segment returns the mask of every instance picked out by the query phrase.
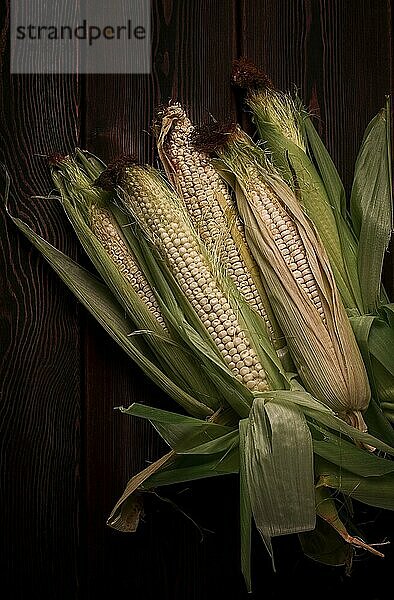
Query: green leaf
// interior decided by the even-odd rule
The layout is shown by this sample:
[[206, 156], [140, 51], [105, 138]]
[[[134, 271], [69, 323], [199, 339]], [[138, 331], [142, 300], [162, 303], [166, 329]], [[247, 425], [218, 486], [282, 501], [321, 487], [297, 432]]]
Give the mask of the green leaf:
[[386, 315], [386, 317], [391, 328], [394, 328], [394, 303], [384, 304], [380, 309], [380, 313], [381, 312]]
[[358, 501], [368, 505], [394, 511], [394, 473], [390, 473], [376, 477], [364, 477], [358, 476], [350, 472], [343, 468], [319, 458], [315, 460], [316, 470], [320, 476], [318, 485], [333, 488]]
[[341, 433], [358, 442], [361, 442], [366, 445], [374, 447], [394, 456], [394, 448], [380, 439], [367, 433], [365, 433], [353, 427], [335, 415], [331, 409], [321, 403], [308, 393], [304, 391], [294, 390], [289, 391], [285, 390], [277, 390], [279, 391], [260, 392], [256, 392], [254, 396], [258, 397], [276, 400], [282, 402], [294, 403], [299, 406], [306, 417], [311, 417], [321, 424]]
[[314, 452], [324, 458], [340, 467], [342, 467], [356, 475], [366, 477], [383, 475], [389, 473], [394, 472], [394, 461], [382, 458], [373, 453], [361, 448], [339, 435], [310, 421], [309, 426], [312, 432]]
[[179, 456], [170, 464], [156, 473], [146, 480], [141, 488], [141, 490], [170, 485], [218, 476], [234, 474], [239, 473], [239, 449], [236, 447], [217, 454], [203, 455], [183, 455]]
[[284, 534], [295, 533], [313, 529], [315, 525], [315, 502], [312, 441], [310, 432], [302, 412], [297, 406], [273, 401], [266, 402], [261, 398], [256, 398], [251, 409], [245, 447], [247, 480], [254, 520], [270, 554], [273, 559], [271, 537]]
[[368, 343], [370, 354], [375, 357], [388, 372], [394, 377], [394, 327], [392, 326], [386, 321], [378, 317], [374, 322], [369, 334]]
[[331, 205], [336, 211], [344, 216], [346, 215], [346, 196], [343, 184], [335, 165], [329, 153], [320, 136], [316, 130], [312, 121], [306, 112], [303, 115], [303, 123], [304, 129], [307, 139], [309, 152], [318, 169]]
[[[304, 128], [308, 143], [308, 149], [312, 159], [316, 166], [323, 183], [328, 198], [334, 214], [341, 246], [343, 259], [345, 264], [348, 277], [349, 284], [352, 290], [358, 309], [361, 311], [363, 307], [357, 266], [358, 242], [352, 227], [350, 216], [347, 209], [347, 202], [344, 187], [337, 170], [327, 149], [315, 128], [311, 119], [307, 113], [303, 111], [303, 120]], [[343, 294], [343, 286], [339, 284], [339, 289], [342, 294], [344, 302], [347, 308], [352, 308], [346, 301], [346, 295]]]
[[[349, 318], [367, 370], [373, 397], [379, 400], [380, 404], [394, 402], [394, 354], [392, 350], [394, 346], [394, 324], [388, 315], [389, 310], [380, 310], [381, 317], [369, 315], [363, 315]], [[394, 430], [382, 411], [376, 404], [373, 398], [364, 417], [370, 433], [394, 446]]]
[[370, 356], [369, 337], [371, 329], [376, 317], [372, 315], [357, 315], [359, 316], [349, 317], [350, 322], [354, 333], [368, 373], [373, 390], [375, 390], [375, 385], [371, 360]]
[[240, 464], [239, 473], [240, 471], [240, 535], [241, 557], [241, 569], [246, 585], [247, 591], [252, 592], [251, 575], [251, 547], [252, 525], [252, 511], [247, 480], [246, 447], [247, 430], [249, 425], [248, 419], [244, 419], [239, 422], [239, 442]]
[[228, 449], [233, 446], [238, 446], [238, 429], [233, 429], [229, 427], [160, 409], [135, 403], [128, 408], [119, 407], [121, 411], [126, 414], [146, 419], [148, 419], [160, 435], [173, 450], [178, 454], [215, 454]]
[[354, 228], [359, 239], [358, 270], [365, 312], [372, 313], [376, 312], [382, 298], [381, 282], [383, 262], [391, 237], [393, 225], [392, 187], [391, 178], [390, 117], [389, 104], [372, 119], [367, 127], [356, 162], [350, 202], [351, 214]]
[[350, 564], [352, 555], [352, 549], [350, 545], [346, 543], [336, 531], [325, 521], [318, 516], [315, 529], [313, 531], [300, 533], [299, 537], [302, 549], [305, 555], [318, 562], [330, 566], [340, 566]]
[[376, 438], [380, 439], [390, 446], [394, 448], [394, 429], [387, 417], [385, 415], [377, 401], [373, 398], [371, 398], [368, 408], [364, 415], [364, 419], [367, 425], [369, 433]]

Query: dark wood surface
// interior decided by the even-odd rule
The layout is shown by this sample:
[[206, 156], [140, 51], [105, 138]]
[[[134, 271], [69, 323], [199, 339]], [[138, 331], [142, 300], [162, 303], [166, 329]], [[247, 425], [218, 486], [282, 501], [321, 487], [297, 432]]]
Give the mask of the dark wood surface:
[[[147, 499], [145, 520], [136, 534], [122, 534], [105, 526], [106, 519], [129, 477], [163, 452], [164, 445], [148, 425], [114, 411], [114, 407], [139, 400], [171, 407], [171, 402], [128, 360], [58, 280], [47, 265], [2, 212], [1, 227], [1, 406], [2, 584], [11, 586], [6, 598], [89, 600], [101, 593], [115, 597], [205, 600], [224, 597], [247, 598], [239, 568], [238, 517], [238, 483], [235, 477], [177, 486], [165, 491], [172, 504], [153, 496]], [[187, 104], [195, 121], [241, 115], [241, 106], [228, 81], [233, 58], [244, 54], [264, 67], [279, 88], [297, 87], [305, 102], [317, 116], [319, 128], [349, 189], [355, 156], [368, 121], [383, 106], [385, 95], [391, 92], [390, 2], [385, 0], [220, 0], [153, 0], [152, 75], [63, 76], [9, 75], [8, 2], [2, 4], [0, 39], [1, 50], [0, 117], [1, 162], [5, 163], [12, 177], [12, 205], [15, 211], [58, 247], [84, 262], [71, 228], [54, 201], [31, 198], [48, 194], [52, 188], [44, 155], [83, 146], [107, 161], [119, 154], [134, 152], [142, 161], [157, 163], [150, 126], [155, 106], [173, 97]], [[281, 598], [295, 590], [305, 597], [357, 597], [375, 600], [386, 598], [394, 562], [390, 545], [383, 560], [361, 554], [357, 557], [351, 579], [341, 569], [327, 569], [304, 558], [294, 537], [276, 539], [277, 573], [273, 573], [261, 541], [255, 536], [253, 572], [256, 598]], [[393, 518], [374, 510], [364, 513], [377, 540], [394, 537]], [[385, 267], [385, 282], [392, 290], [392, 261], [389, 255]]]

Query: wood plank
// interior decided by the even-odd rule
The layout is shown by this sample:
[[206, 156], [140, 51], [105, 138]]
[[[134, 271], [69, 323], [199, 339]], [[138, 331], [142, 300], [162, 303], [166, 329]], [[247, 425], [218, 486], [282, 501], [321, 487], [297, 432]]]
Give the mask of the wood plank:
[[[236, 476], [159, 490], [170, 502], [148, 496], [144, 521], [136, 534], [121, 534], [105, 526], [106, 518], [129, 477], [164, 452], [164, 445], [147, 424], [114, 411], [115, 406], [137, 400], [172, 408], [173, 404], [132, 364], [79, 305], [2, 212], [0, 223], [2, 298], [0, 302], [2, 352], [0, 421], [2, 425], [0, 453], [3, 511], [2, 585], [10, 584], [16, 599], [35, 593], [41, 598], [92, 598], [102, 593], [150, 598], [205, 600], [224, 596], [247, 598], [239, 569], [238, 510], [238, 482]], [[51, 201], [32, 200], [30, 196], [47, 193], [52, 187], [43, 155], [72, 150], [77, 143], [107, 160], [119, 154], [133, 152], [142, 160], [158, 164], [149, 125], [156, 105], [172, 97], [187, 104], [195, 121], [235, 115], [235, 103], [229, 84], [232, 56], [244, 54], [263, 64], [278, 86], [286, 88], [296, 83], [309, 106], [318, 113], [320, 129], [349, 187], [354, 159], [365, 125], [378, 109], [390, 83], [388, 22], [389, 1], [297, 0], [288, 3], [271, 0], [237, 0], [186, 2], [179, 0], [153, 0], [153, 70], [151, 76], [8, 76], [7, 20], [9, 1], [0, 8], [1, 100], [0, 122], [1, 158], [12, 175], [12, 204], [15, 211], [58, 247], [75, 257], [81, 257], [75, 237], [60, 208]], [[260, 539], [255, 535], [253, 565], [256, 597], [281, 597], [293, 590], [305, 591], [305, 580], [318, 587], [323, 598], [341, 594], [384, 598], [394, 560], [392, 547], [385, 547], [386, 561], [359, 556], [352, 581], [339, 570], [328, 571], [302, 558], [295, 537], [276, 539], [278, 571], [274, 574]], [[366, 510], [359, 519], [373, 522], [366, 529], [380, 541], [394, 531], [394, 523], [383, 512]], [[392, 268], [386, 266], [387, 281], [392, 283]], [[80, 137], [80, 117], [84, 128]]]
[[[150, 426], [135, 419], [114, 413], [112, 406], [140, 401], [176, 409], [176, 405], [167, 399], [102, 336], [94, 323], [87, 322], [85, 342], [85, 382], [86, 404], [85, 414], [86, 490], [85, 508], [87, 516], [86, 593], [89, 598], [104, 590], [112, 595], [125, 592], [129, 595], [178, 599], [204, 597], [215, 574], [211, 567], [213, 557], [199, 541], [199, 536], [190, 522], [168, 505], [152, 498], [148, 503], [145, 521], [136, 534], [121, 534], [107, 527], [104, 522], [128, 479], [152, 460], [164, 453], [164, 446]], [[220, 3], [205, 0], [198, 3], [166, 0], [152, 2], [152, 44], [153, 66], [151, 75], [126, 75], [88, 76], [86, 80], [85, 133], [84, 140], [88, 149], [106, 160], [123, 153], [134, 153], [140, 160], [158, 165], [150, 129], [155, 107], [171, 98], [184, 102], [189, 107], [192, 118], [199, 121], [211, 113], [219, 118], [233, 108], [229, 80], [234, 47], [232, 2], [228, 0]], [[200, 496], [193, 491], [190, 514], [196, 510]], [[175, 499], [179, 490], [175, 488], [168, 493]], [[224, 539], [217, 542], [222, 552]], [[182, 507], [184, 495], [179, 495], [179, 503]], [[203, 486], [205, 497], [210, 486]], [[206, 502], [205, 517], [210, 512]], [[211, 57], [220, 56], [220, 63]]]
[[[77, 304], [45, 262], [18, 231], [1, 208], [0, 222], [1, 326], [0, 410], [1, 438], [2, 551], [1, 576], [4, 591], [9, 590], [13, 598], [26, 598], [33, 594], [43, 599], [55, 598], [71, 600], [77, 596], [78, 581], [79, 505], [79, 426], [80, 420], [79, 317]], [[58, 247], [75, 257], [77, 253], [77, 244], [65, 217], [53, 201], [32, 199], [33, 195], [47, 195], [53, 187], [44, 155], [73, 148], [78, 136], [78, 108], [79, 98], [77, 78], [72, 76], [9, 75], [9, 50], [7, 42], [9, 2], [2, 3], [0, 22], [0, 67], [2, 74], [0, 82], [0, 118], [1, 160], [11, 175], [12, 210]], [[1, 194], [4, 181], [1, 176]]]

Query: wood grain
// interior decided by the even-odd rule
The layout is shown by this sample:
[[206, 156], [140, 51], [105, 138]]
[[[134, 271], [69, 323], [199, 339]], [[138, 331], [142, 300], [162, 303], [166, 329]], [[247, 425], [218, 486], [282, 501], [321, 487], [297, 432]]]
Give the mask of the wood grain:
[[[3, 533], [2, 583], [12, 585], [12, 598], [18, 600], [34, 594], [42, 600], [88, 600], [101, 596], [172, 600], [211, 600], [223, 597], [247, 599], [239, 567], [238, 477], [228, 477], [159, 489], [164, 499], [147, 495], [144, 520], [136, 534], [122, 534], [106, 526], [107, 516], [131, 476], [167, 449], [148, 424], [113, 409], [137, 401], [175, 409], [174, 405], [124, 355], [75, 300], [2, 212], [0, 229], [2, 295], [0, 301], [1, 369], [0, 450]], [[159, 165], [150, 128], [155, 106], [172, 98], [186, 104], [194, 121], [241, 115], [239, 99], [229, 85], [232, 59], [243, 54], [263, 65], [279, 88], [297, 87], [306, 104], [315, 112], [318, 126], [349, 190], [355, 157], [367, 122], [379, 109], [391, 88], [390, 0], [294, 0], [285, 3], [273, 0], [152, 0], [152, 75], [9, 76], [8, 1], [1, 6], [0, 21], [0, 118], [1, 162], [5, 163], [12, 177], [11, 208], [55, 245], [88, 265], [57, 202], [31, 199], [34, 195], [46, 195], [52, 188], [44, 156], [56, 151], [69, 152], [78, 144], [108, 161], [120, 154], [133, 152], [144, 162]], [[295, 535], [274, 539], [278, 572], [274, 573], [260, 537], [254, 533], [253, 575], [256, 587], [252, 598], [280, 599], [298, 591], [303, 597], [336, 598], [386, 598], [394, 561], [392, 547], [385, 547], [385, 561], [358, 554], [352, 579], [345, 576], [342, 569], [328, 569], [303, 558]], [[381, 511], [360, 510], [364, 530], [378, 541], [394, 535], [394, 520]], [[386, 260], [385, 275], [388, 288], [393, 285], [392, 260]]]
[[[80, 410], [79, 317], [76, 303], [41, 257], [21, 235], [1, 210], [0, 252], [1, 296], [0, 304], [1, 334], [1, 447], [2, 543], [1, 578], [7, 594], [16, 599], [28, 597], [33, 593], [42, 598], [75, 598], [78, 583], [79, 507], [79, 432]], [[72, 256], [76, 256], [77, 244], [60, 208], [54, 202], [33, 199], [34, 195], [47, 195], [52, 188], [45, 157], [55, 151], [65, 151], [74, 145], [78, 135], [78, 118], [79, 89], [77, 78], [28, 75], [10, 75], [7, 36], [9, 3], [2, 3], [1, 26], [0, 138], [1, 142], [1, 161], [6, 167], [12, 179], [11, 209], [45, 237]]]

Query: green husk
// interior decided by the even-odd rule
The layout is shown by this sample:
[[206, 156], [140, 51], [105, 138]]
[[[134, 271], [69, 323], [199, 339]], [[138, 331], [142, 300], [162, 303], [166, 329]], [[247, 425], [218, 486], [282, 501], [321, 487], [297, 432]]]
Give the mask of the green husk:
[[235, 447], [238, 443], [238, 428], [234, 428], [219, 424], [220, 418], [220, 412], [215, 415], [215, 422], [207, 421], [194, 418], [163, 410], [135, 403], [127, 408], [120, 407], [121, 411], [126, 414], [146, 419], [150, 421], [159, 434], [174, 451], [178, 454], [216, 454], [226, 449], [235, 442]]
[[[370, 392], [368, 378], [356, 340], [339, 294], [325, 250], [320, 239], [299, 206], [291, 191], [270, 168], [267, 158], [245, 133], [238, 128], [227, 139], [223, 146], [219, 147], [216, 152], [223, 165], [223, 169], [231, 172], [236, 180], [235, 189], [238, 207], [245, 224], [247, 240], [256, 261], [268, 286], [271, 303], [281, 329], [285, 335], [290, 353], [305, 388], [337, 412], [342, 414], [366, 410], [370, 399]], [[319, 314], [310, 300], [294, 279], [268, 229], [249, 189], [257, 182], [265, 189], [272, 191], [296, 226], [304, 246], [309, 265], [317, 285], [327, 321], [325, 326]]]
[[382, 476], [362, 477], [349, 472], [345, 468], [336, 466], [321, 459], [316, 459], [317, 469], [320, 475], [318, 485], [320, 486], [337, 489], [351, 498], [368, 505], [389, 510], [394, 510], [394, 473], [391, 472]]
[[[335, 175], [328, 193], [319, 173], [307, 153], [307, 142], [304, 131], [304, 117], [311, 137], [313, 130], [310, 121], [298, 98], [293, 99], [292, 95], [279, 92], [272, 89], [250, 91], [248, 100], [260, 137], [271, 154], [274, 163], [287, 183], [293, 188], [300, 203], [316, 228], [328, 255], [338, 288], [346, 308], [362, 310], [362, 304], [356, 266], [357, 248], [355, 239], [350, 230], [342, 235], [338, 232], [346, 230], [348, 226], [343, 217], [343, 191]], [[325, 175], [329, 174], [333, 177], [333, 165], [326, 160]], [[327, 159], [321, 152], [320, 159]]]
[[382, 307], [378, 315], [364, 315], [350, 318], [351, 323], [367, 369], [373, 395], [379, 402], [385, 412], [389, 405], [394, 403], [394, 353], [392, 350], [394, 347], [394, 327], [388, 316], [387, 307]]
[[375, 313], [381, 303], [385, 301], [384, 294], [381, 288], [382, 271], [384, 258], [389, 245], [393, 228], [393, 204], [391, 170], [391, 159], [390, 103], [388, 98], [386, 106], [372, 120], [366, 129], [356, 162], [352, 190], [350, 200], [350, 207], [353, 225], [359, 239], [358, 268], [364, 307], [365, 312]]
[[265, 402], [263, 398], [256, 398], [251, 409], [245, 443], [245, 461], [247, 486], [254, 520], [274, 564], [271, 537], [279, 535], [311, 530], [315, 527], [314, 481], [312, 443], [311, 435], [301, 410], [294, 404], [275, 403], [275, 401]]
[[[217, 390], [206, 375], [202, 378], [202, 373], [189, 351], [185, 349], [177, 333], [173, 328], [168, 331], [164, 330], [130, 283], [123, 276], [116, 265], [108, 255], [100, 240], [91, 228], [89, 211], [92, 204], [101, 206], [111, 213], [111, 194], [94, 186], [94, 182], [74, 158], [67, 157], [52, 167], [52, 176], [61, 194], [62, 204], [82, 245], [98, 272], [131, 318], [139, 334], [146, 339], [161, 366], [170, 378], [188, 393], [197, 397], [200, 401], [215, 410], [221, 405], [221, 398]], [[120, 227], [119, 235], [127, 244], [131, 258], [135, 259], [134, 253], [136, 242], [131, 247], [130, 238], [126, 240]]]

